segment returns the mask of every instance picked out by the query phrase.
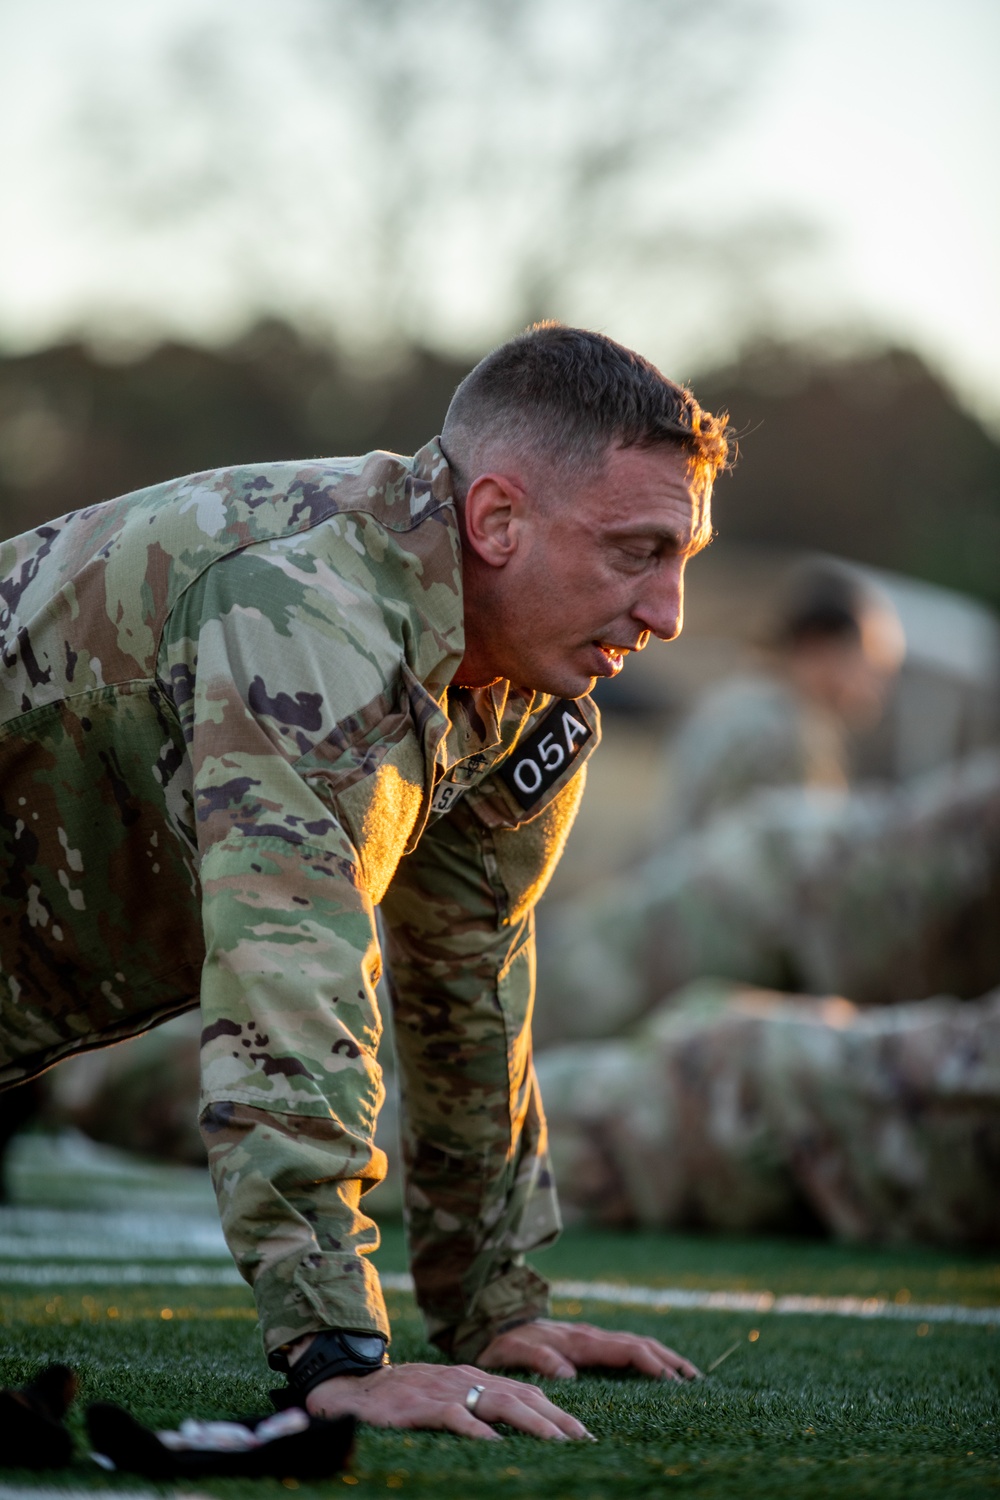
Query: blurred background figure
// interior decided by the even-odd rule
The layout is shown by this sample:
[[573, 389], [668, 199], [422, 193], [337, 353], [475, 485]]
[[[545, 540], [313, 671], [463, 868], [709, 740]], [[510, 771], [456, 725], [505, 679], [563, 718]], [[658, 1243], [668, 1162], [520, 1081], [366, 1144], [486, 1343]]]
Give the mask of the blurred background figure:
[[152, 1159], [188, 1165], [206, 1164], [206, 1155], [199, 1128], [201, 1017], [196, 1008], [129, 1041], [83, 1053], [41, 1077], [41, 1100], [47, 1127], [57, 1129], [70, 1127], [103, 1144]]
[[849, 776], [847, 733], [874, 727], [905, 655], [905, 640], [899, 618], [887, 596], [865, 581], [861, 573], [835, 561], [818, 559], [796, 564], [781, 583], [779, 604], [765, 642], [763, 669], [728, 679], [700, 699], [670, 747], [668, 798], [664, 834], [667, 838], [704, 824], [717, 812], [734, 807], [759, 789], [783, 786], [847, 791]]
[[845, 999], [792, 996], [738, 985], [701, 981], [667, 999], [628, 1037], [552, 1048], [537, 1059], [561, 1204], [568, 1221], [664, 1228], [706, 1228], [742, 1233], [821, 1231], [854, 1241], [998, 1245], [1000, 1237], [1000, 989], [980, 1001], [933, 999], [863, 1010]]
[[846, 794], [789, 787], [763, 790], [618, 874], [539, 912], [538, 990], [534, 1029], [539, 1043], [620, 1035], [678, 988], [707, 975], [793, 993], [842, 995], [862, 1005], [890, 1004], [942, 993], [973, 999], [1000, 980], [1000, 751], [986, 751], [924, 774], [901, 786]]

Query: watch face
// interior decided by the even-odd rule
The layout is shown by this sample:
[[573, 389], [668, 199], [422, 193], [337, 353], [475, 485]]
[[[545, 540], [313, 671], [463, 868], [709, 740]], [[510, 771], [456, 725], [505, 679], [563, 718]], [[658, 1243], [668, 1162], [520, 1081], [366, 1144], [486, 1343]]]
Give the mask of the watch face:
[[360, 1360], [374, 1364], [379, 1364], [383, 1362], [386, 1347], [384, 1339], [377, 1335], [341, 1334], [341, 1340], [347, 1352]]

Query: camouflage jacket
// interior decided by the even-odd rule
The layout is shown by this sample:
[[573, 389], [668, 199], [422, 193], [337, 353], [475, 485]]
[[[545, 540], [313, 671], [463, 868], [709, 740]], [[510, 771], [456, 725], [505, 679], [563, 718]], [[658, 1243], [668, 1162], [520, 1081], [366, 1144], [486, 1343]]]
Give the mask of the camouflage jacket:
[[394, 455], [245, 467], [190, 476], [66, 516], [0, 548], [0, 841], [0, 1083], [32, 1075], [65, 1055], [131, 1035], [202, 1002], [202, 1125], [229, 1245], [256, 1295], [267, 1351], [322, 1326], [389, 1332], [377, 1276], [368, 1257], [379, 1239], [359, 1200], [385, 1169], [371, 1136], [383, 1089], [376, 1056], [381, 1027], [374, 991], [382, 964], [374, 910], [381, 902], [402, 1087], [411, 1257], [429, 1332], [454, 1357], [472, 1358], [499, 1327], [544, 1310], [547, 1289], [522, 1258], [559, 1229], [529, 1042], [534, 970], [533, 907], [562, 848], [583, 788], [583, 764], [600, 737], [596, 709], [499, 684], [479, 690], [448, 688], [463, 651], [460, 541], [447, 464], [435, 442], [407, 461]]
[[662, 835], [668, 838], [706, 824], [717, 814], [730, 810], [765, 788], [787, 786], [817, 788], [844, 793], [848, 787], [845, 731], [833, 715], [795, 689], [793, 683], [777, 673], [756, 672], [731, 677], [704, 694], [666, 750], [664, 780], [669, 789]]

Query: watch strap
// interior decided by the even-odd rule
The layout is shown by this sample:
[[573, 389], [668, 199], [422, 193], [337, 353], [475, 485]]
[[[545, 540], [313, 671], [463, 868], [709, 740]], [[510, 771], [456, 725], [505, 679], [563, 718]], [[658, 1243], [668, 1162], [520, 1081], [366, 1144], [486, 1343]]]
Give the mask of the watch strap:
[[383, 1335], [336, 1330], [324, 1330], [316, 1335], [305, 1354], [290, 1367], [286, 1355], [279, 1350], [268, 1356], [271, 1367], [286, 1372], [290, 1389], [298, 1399], [304, 1399], [313, 1388], [324, 1381], [342, 1375], [369, 1375], [388, 1363], [387, 1341]]

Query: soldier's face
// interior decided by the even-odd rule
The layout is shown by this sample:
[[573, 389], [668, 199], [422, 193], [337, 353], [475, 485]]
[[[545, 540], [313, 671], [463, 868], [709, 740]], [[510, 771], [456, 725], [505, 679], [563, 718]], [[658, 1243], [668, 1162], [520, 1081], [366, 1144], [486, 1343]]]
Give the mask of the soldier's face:
[[700, 485], [686, 455], [671, 446], [652, 448], [614, 448], [601, 478], [559, 495], [526, 495], [516, 554], [511, 560], [502, 595], [502, 627], [511, 656], [503, 673], [518, 685], [573, 698], [588, 692], [598, 678], [616, 676], [630, 651], [642, 650], [652, 636], [672, 641], [682, 628], [684, 573], [687, 559], [704, 546], [710, 535], [709, 493]]

